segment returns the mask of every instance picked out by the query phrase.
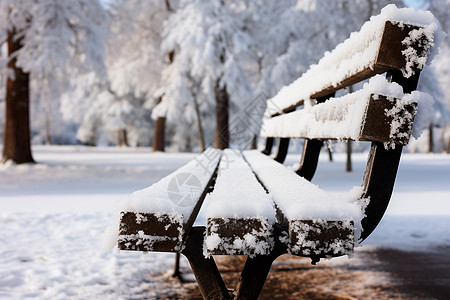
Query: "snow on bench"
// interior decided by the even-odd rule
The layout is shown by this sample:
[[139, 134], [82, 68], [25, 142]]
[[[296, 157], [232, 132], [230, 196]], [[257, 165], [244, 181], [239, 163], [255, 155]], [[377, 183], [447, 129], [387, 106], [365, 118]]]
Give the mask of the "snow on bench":
[[288, 223], [288, 248], [291, 254], [307, 256], [338, 256], [352, 253], [355, 241], [357, 241], [361, 232], [361, 220], [363, 216], [363, 201], [357, 200], [360, 195], [360, 190], [352, 193], [347, 197], [338, 197], [323, 190], [267, 156], [257, 151], [244, 151], [244, 155], [257, 177], [268, 190], [272, 196], [278, 210], [278, 223]]
[[128, 200], [122, 204], [118, 240], [119, 249], [124, 250], [151, 251], [181, 251], [185, 236], [190, 230], [206, 195], [218, 166], [222, 150], [210, 148], [185, 165], [148, 188], [134, 192]]
[[[379, 15], [373, 17], [363, 25], [359, 32], [352, 33], [350, 37], [330, 52], [326, 52], [324, 56], [316, 65], [312, 65], [309, 70], [291, 84], [281, 89], [277, 95], [267, 101], [266, 116], [272, 116], [289, 111], [302, 104], [304, 100], [313, 99], [329, 95], [341, 88], [385, 72], [391, 69], [397, 69], [402, 71], [407, 79], [424, 66], [427, 61], [432, 59], [437, 51], [436, 47], [431, 47], [443, 39], [444, 35], [440, 30], [439, 23], [430, 12], [418, 11], [411, 8], [403, 8], [399, 9], [394, 5], [387, 5]], [[430, 47], [432, 52], [428, 54]]]
[[318, 139], [329, 139], [373, 141], [406, 145], [408, 143], [418, 102], [424, 97], [422, 93], [404, 94], [401, 86], [396, 83], [389, 83], [382, 75], [377, 75], [364, 85], [363, 89], [339, 98], [330, 98], [325, 102], [314, 105], [307, 106], [303, 109], [271, 118], [264, 118], [261, 134], [266, 137], [288, 137]]
[[226, 254], [231, 255], [267, 255], [273, 250], [272, 226], [275, 222], [275, 212], [271, 196], [267, 194], [238, 150], [225, 149], [223, 154], [213, 192], [207, 196], [205, 203], [207, 220], [205, 244], [206, 248], [206, 255]]

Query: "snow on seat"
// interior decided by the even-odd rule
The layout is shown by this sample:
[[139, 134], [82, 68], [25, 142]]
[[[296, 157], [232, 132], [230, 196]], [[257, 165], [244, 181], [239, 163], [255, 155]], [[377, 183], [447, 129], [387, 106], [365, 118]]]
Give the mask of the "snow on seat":
[[364, 85], [362, 89], [338, 98], [331, 98], [325, 102], [314, 105], [307, 106], [303, 109], [269, 118], [264, 118], [261, 134], [266, 137], [292, 137], [297, 138], [355, 140], [372, 141], [388, 143], [395, 143], [404, 145], [408, 143], [417, 106], [422, 94], [418, 92], [405, 95], [401, 86], [395, 82], [389, 83], [382, 75], [377, 75]]
[[206, 205], [207, 228], [205, 241], [206, 247], [206, 255], [226, 254], [231, 255], [268, 255], [273, 249], [272, 225], [275, 221], [275, 212], [272, 200], [258, 181], [251, 169], [238, 150], [225, 149], [223, 153], [214, 190], [207, 196]]
[[200, 155], [185, 165], [146, 189], [136, 191], [122, 204], [118, 238], [119, 249], [124, 250], [151, 251], [181, 251], [185, 236], [190, 230], [193, 224], [217, 169], [221, 155], [221, 150], [209, 148]]
[[[311, 66], [309, 70], [291, 84], [283, 88], [272, 98], [267, 101], [266, 116], [272, 116], [289, 111], [302, 104], [304, 100], [315, 99], [329, 95], [341, 88], [348, 86], [392, 69], [401, 70], [407, 78], [413, 75], [416, 70], [421, 70], [427, 61], [431, 60], [437, 52], [437, 47], [431, 47], [439, 43], [444, 36], [437, 21], [430, 12], [416, 11], [411, 8], [403, 8], [399, 9], [394, 5], [389, 5], [382, 9], [381, 14], [374, 16], [361, 27], [360, 31], [352, 33], [350, 37], [339, 45], [331, 52], [326, 52], [323, 58], [316, 64]], [[428, 54], [429, 50], [434, 51]]]
[[363, 216], [363, 202], [358, 200], [359, 192], [350, 193], [348, 197], [339, 197], [324, 191], [287, 168], [265, 155], [257, 151], [244, 151], [244, 155], [257, 177], [268, 190], [276, 205], [278, 223], [287, 223], [288, 229], [288, 238], [287, 242], [290, 253], [298, 255], [328, 257], [344, 255], [352, 253], [355, 241], [359, 238], [361, 227], [360, 223]]

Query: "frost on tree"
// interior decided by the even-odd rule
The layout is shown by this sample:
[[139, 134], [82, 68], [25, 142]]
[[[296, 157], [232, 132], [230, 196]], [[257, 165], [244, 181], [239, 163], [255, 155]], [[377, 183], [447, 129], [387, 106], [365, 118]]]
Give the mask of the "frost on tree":
[[97, 1], [90, 1], [80, 0], [68, 2], [59, 2], [48, 0], [33, 1], [29, 0], [19, 1], [1, 0], [0, 5], [0, 35], [3, 41], [6, 35], [9, 46], [8, 63], [9, 71], [0, 75], [3, 79], [8, 74], [8, 86], [6, 90], [7, 109], [3, 160], [12, 160], [18, 163], [29, 162], [33, 161], [30, 150], [28, 112], [30, 93], [30, 77], [39, 82], [39, 91], [33, 91], [49, 96], [61, 86], [75, 72], [84, 72], [93, 69], [100, 73], [104, 71], [103, 58], [103, 44], [102, 40], [105, 33], [103, 24], [106, 18], [103, 8]]
[[[160, 50], [164, 22], [175, 7], [170, 0], [162, 1], [117, 0], [110, 3], [110, 9], [112, 21], [110, 25], [111, 37], [108, 43], [108, 54], [107, 59], [110, 88], [118, 98], [124, 98], [124, 94], [129, 96], [127, 100], [134, 108], [134, 121], [126, 123], [125, 130], [128, 136], [135, 135], [134, 139], [129, 140], [130, 145], [148, 145], [151, 141], [150, 135], [151, 123], [151, 111], [161, 97], [158, 90], [161, 77], [161, 70], [164, 66], [164, 51]], [[154, 149], [164, 151], [165, 118], [162, 116], [156, 119], [155, 130], [153, 141]], [[145, 110], [145, 114], [140, 113]]]
[[[209, 128], [213, 124], [210, 120], [215, 120], [215, 146], [222, 148], [228, 144], [228, 121], [229, 107], [233, 105], [239, 106], [243, 103], [252, 99], [252, 91], [249, 80], [242, 67], [245, 63], [241, 60], [250, 49], [251, 39], [246, 31], [242, 21], [225, 2], [214, 1], [182, 1], [179, 8], [166, 22], [163, 37], [162, 48], [165, 53], [174, 51], [174, 61], [165, 67], [162, 73], [162, 85], [160, 94], [164, 94], [163, 100], [153, 111], [153, 119], [164, 115], [167, 119], [168, 123], [175, 124], [175, 135], [172, 139], [180, 144], [187, 144], [188, 137], [195, 135], [196, 129], [195, 123], [200, 114], [203, 118], [205, 128]], [[199, 109], [197, 114], [196, 108], [197, 104]]]

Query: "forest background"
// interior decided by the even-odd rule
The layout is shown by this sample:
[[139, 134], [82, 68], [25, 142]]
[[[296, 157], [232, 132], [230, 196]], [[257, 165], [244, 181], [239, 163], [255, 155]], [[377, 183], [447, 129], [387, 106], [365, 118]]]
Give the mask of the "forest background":
[[[3, 160], [11, 159], [19, 163], [33, 160], [31, 152], [17, 156], [8, 152], [8, 128], [16, 130], [12, 153], [27, 148], [27, 139], [33, 144], [81, 144], [93, 146], [152, 146], [155, 151], [199, 151], [211, 145], [221, 148], [233, 143], [234, 120], [243, 120], [242, 114], [270, 98], [283, 86], [290, 83], [306, 71], [308, 67], [346, 38], [372, 16], [378, 14], [385, 5], [392, 3], [400, 7], [408, 5], [431, 11], [440, 22], [443, 30], [450, 32], [450, 0], [403, 1], [341, 0], [334, 1], [316, 0], [207, 1], [159, 0], [150, 1], [126, 0], [93, 1], [89, 0], [57, 1], [53, 0], [22, 1], [1, 0], [0, 31], [0, 137], [4, 142]], [[411, 143], [407, 149], [411, 152], [450, 152], [450, 43], [448, 38], [441, 43], [440, 52], [431, 66], [424, 69], [418, 88], [432, 95], [435, 100], [434, 111], [422, 138]], [[12, 113], [7, 111], [9, 81], [16, 90], [14, 95], [28, 93], [29, 99], [20, 99], [30, 112], [19, 109]], [[251, 141], [258, 136], [260, 124], [245, 124], [246, 136]], [[356, 144], [355, 151], [364, 150], [364, 145]], [[336, 150], [346, 149], [336, 144]]]

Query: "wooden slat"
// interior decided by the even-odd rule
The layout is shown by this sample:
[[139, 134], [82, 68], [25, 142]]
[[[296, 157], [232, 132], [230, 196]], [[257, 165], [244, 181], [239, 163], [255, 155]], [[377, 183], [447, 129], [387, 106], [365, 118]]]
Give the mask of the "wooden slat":
[[[207, 253], [213, 255], [246, 255], [253, 256], [257, 254], [269, 254], [273, 246], [273, 240], [271, 228], [267, 218], [262, 218], [258, 219], [254, 218], [244, 218], [240, 219], [234, 218], [208, 218], [207, 223], [206, 236], [210, 238], [213, 237], [220, 239], [221, 241], [217, 248], [207, 250]], [[255, 249], [265, 249], [265, 251], [256, 253]]]
[[[342, 121], [346, 119], [354, 117], [351, 111], [347, 111], [347, 115], [334, 115], [327, 119], [323, 116], [318, 120], [309, 123], [304, 127], [289, 127], [289, 134], [275, 134], [267, 130], [265, 133], [267, 137], [298, 138], [302, 138], [328, 140], [350, 140], [371, 141], [385, 143], [393, 143], [403, 145], [407, 144], [410, 137], [417, 106], [415, 103], [409, 104], [404, 104], [394, 116], [391, 116], [386, 113], [395, 107], [396, 103], [400, 100], [393, 98], [389, 99], [383, 95], [377, 95], [371, 94], [367, 104], [364, 116], [361, 120], [354, 119], [354, 122], [360, 122], [361, 131], [356, 137], [349, 134], [336, 135], [323, 133], [315, 134], [321, 127], [325, 130], [321, 132], [327, 132], [326, 128], [334, 128], [337, 121]], [[301, 110], [282, 115], [270, 119], [264, 120], [269, 128], [271, 122], [278, 122], [281, 120], [292, 120], [301, 119], [304, 113]], [[399, 134], [391, 136], [391, 127], [396, 126], [396, 120], [402, 119], [402, 127], [398, 129]], [[322, 104], [322, 106], [330, 104], [328, 101]], [[339, 103], [339, 99], [332, 104], [335, 105]], [[282, 126], [278, 124], [274, 126]]]
[[[192, 227], [205, 198], [206, 194], [210, 192], [210, 188], [214, 180], [218, 170], [219, 160], [214, 165], [208, 165], [209, 169], [205, 169], [206, 165], [202, 165], [200, 160], [196, 168], [201, 168], [209, 178], [207, 183], [204, 187], [201, 194], [199, 192], [198, 199], [192, 199], [196, 202], [189, 215], [185, 216], [176, 211], [176, 206], [174, 206], [174, 212], [131, 212], [129, 211], [121, 212], [121, 218], [119, 227], [118, 246], [120, 250], [149, 251], [172, 252], [179, 252], [183, 249], [183, 244]], [[168, 197], [165, 201], [172, 201]], [[172, 174], [167, 177], [175, 176]], [[203, 162], [208, 160], [203, 159]]]
[[223, 158], [219, 166], [219, 170], [214, 190], [207, 198], [207, 208], [205, 214], [207, 218], [206, 235], [206, 253], [210, 255], [266, 255], [273, 249], [272, 225], [275, 221], [275, 212], [271, 198], [259, 182], [240, 152], [227, 149], [223, 151]]
[[176, 219], [177, 215], [164, 214], [159, 216], [153, 213], [122, 212], [119, 231], [118, 246], [120, 250], [151, 251], [180, 251], [183, 239], [183, 223], [181, 219]]
[[354, 243], [354, 226], [353, 221], [349, 220], [291, 220], [289, 223], [289, 236], [290, 242], [289, 247], [291, 255], [292, 254], [303, 256], [322, 257], [332, 257], [345, 255], [350, 253], [353, 251]]
[[[417, 108], [417, 104], [413, 103], [404, 105], [400, 111], [394, 116], [387, 115], [386, 112], [394, 108], [395, 106], [395, 100], [393, 101], [388, 100], [386, 96], [379, 95], [377, 100], [375, 100], [372, 94], [368, 104], [363, 122], [359, 140], [384, 143], [382, 142], [392, 142], [401, 145], [406, 145], [409, 141], [412, 129], [414, 118]], [[401, 118], [402, 120], [402, 126], [398, 130], [399, 134], [391, 136], [391, 127], [394, 126], [394, 120]]]
[[[406, 60], [402, 52], [407, 47], [402, 42], [412, 30], [418, 29], [421, 27], [404, 24], [403, 26], [387, 21], [385, 25], [379, 48], [378, 53], [373, 66], [365, 68], [358, 72], [350, 75], [350, 76], [344, 79], [336, 85], [330, 84], [322, 89], [322, 90], [312, 94], [309, 98], [316, 99], [330, 94], [348, 86], [352, 85], [372, 77], [378, 74], [381, 74], [389, 70], [395, 69], [399, 70], [405, 67], [406, 63]], [[296, 104], [281, 109], [285, 114], [304, 104], [304, 99], [299, 99]], [[414, 47], [420, 54], [427, 50], [421, 45], [414, 45]], [[419, 67], [414, 69], [420, 71]], [[276, 113], [271, 116], [275, 116], [279, 114]]]
[[[245, 151], [244, 155], [260, 181], [273, 196], [277, 213], [277, 221], [283, 233], [276, 238], [284, 243], [291, 254], [316, 258], [338, 256], [349, 254], [353, 251], [354, 241], [354, 225], [353, 218], [349, 215], [326, 219], [320, 216], [321, 209], [315, 209], [311, 213], [311, 207], [315, 205], [335, 205], [335, 211], [349, 209], [349, 205], [353, 205], [340, 200], [328, 193], [321, 190], [316, 186], [263, 154], [253, 151]], [[308, 211], [308, 219], [298, 218], [295, 215], [302, 215], [304, 211]], [[275, 173], [278, 178], [273, 178]], [[321, 200], [327, 200], [318, 204]]]

